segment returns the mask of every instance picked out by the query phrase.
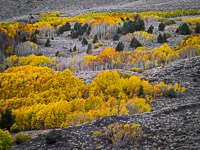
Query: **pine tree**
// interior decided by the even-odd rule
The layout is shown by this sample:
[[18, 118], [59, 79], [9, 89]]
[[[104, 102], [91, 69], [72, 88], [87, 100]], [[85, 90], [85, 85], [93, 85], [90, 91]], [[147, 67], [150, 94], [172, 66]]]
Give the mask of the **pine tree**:
[[158, 29], [160, 30], [158, 31], [164, 31], [165, 27], [165, 25], [162, 21], [159, 25]]
[[117, 44], [116, 51], [123, 51], [124, 50], [124, 46], [123, 42], [120, 42]]
[[160, 43], [162, 43], [163, 42], [162, 37], [162, 35], [160, 33], [157, 38], [157, 42]]
[[31, 42], [36, 43], [37, 43], [37, 39], [35, 35], [32, 34], [31, 37]]
[[138, 97], [143, 97], [144, 95], [143, 86], [141, 85], [139, 90]]
[[95, 35], [93, 40], [93, 44], [97, 43], [98, 42], [98, 38], [97, 35]]
[[71, 37], [73, 38], [77, 38], [78, 36], [78, 35], [74, 29], [72, 29], [71, 32]]
[[65, 30], [68, 31], [70, 31], [71, 27], [70, 23], [68, 22], [66, 22], [65, 26]]
[[89, 54], [92, 49], [92, 44], [88, 44], [87, 53]]
[[139, 44], [139, 42], [134, 36], [133, 39], [131, 41], [130, 46], [136, 48], [142, 46], [140, 42]]
[[147, 32], [151, 34], [153, 34], [153, 31], [154, 27], [152, 25], [148, 28]]
[[5, 128], [10, 131], [10, 127], [13, 125], [14, 121], [14, 117], [11, 113], [11, 110], [7, 109], [5, 113], [3, 113], [0, 121], [0, 128], [3, 129]]
[[162, 42], [165, 43], [167, 42], [167, 37], [165, 32], [162, 37]]
[[177, 96], [176, 93], [172, 87], [166, 94], [167, 97], [171, 98], [175, 98]]
[[190, 30], [188, 25], [186, 24], [188, 23], [183, 23], [185, 24], [180, 25], [177, 31], [179, 34], [184, 35], [189, 35], [190, 34]]
[[195, 33], [197, 34], [200, 33], [200, 25], [197, 25], [195, 29]]
[[45, 47], [49, 47], [50, 45], [50, 39], [47, 39], [45, 45]]
[[58, 56], [60, 52], [58, 51], [57, 50], [55, 56]]
[[39, 34], [37, 35], [39, 35], [40, 31], [36, 29], [35, 31], [35, 35]]
[[27, 40], [25, 36], [24, 36], [22, 40], [22, 42], [26, 42]]
[[117, 33], [113, 38], [114, 41], [118, 41], [119, 39], [119, 35]]
[[91, 30], [91, 26], [89, 26], [87, 30], [87, 35], [90, 35]]
[[74, 53], [75, 52], [77, 51], [76, 44], [73, 49]]
[[88, 42], [84, 36], [82, 42], [83, 47], [84, 45], [88, 45]]

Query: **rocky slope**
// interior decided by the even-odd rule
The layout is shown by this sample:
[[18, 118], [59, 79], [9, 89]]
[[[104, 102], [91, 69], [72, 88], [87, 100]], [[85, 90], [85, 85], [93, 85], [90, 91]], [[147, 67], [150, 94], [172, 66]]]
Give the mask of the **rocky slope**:
[[[186, 90], [185, 94], [172, 99], [162, 97], [157, 99], [155, 102], [151, 103], [151, 113], [137, 114], [130, 116], [108, 116], [89, 123], [84, 124], [57, 130], [62, 136], [55, 144], [47, 144], [45, 140], [46, 134], [40, 135], [37, 137], [18, 146], [12, 147], [13, 150], [21, 150], [25, 149], [30, 150], [39, 149], [44, 150], [49, 149], [70, 150], [89, 149], [87, 150], [102, 149], [147, 149], [176, 149], [187, 150], [191, 149], [195, 150], [200, 149], [200, 126], [199, 122], [200, 118], [200, 56], [192, 58], [181, 60], [172, 63], [154, 71], [152, 70], [142, 78], [147, 79], [151, 82], [164, 81], [167, 83], [173, 83], [177, 82], [180, 86], [185, 86], [187, 90]], [[99, 131], [103, 132], [105, 127], [112, 123], [128, 124], [137, 123], [141, 125], [143, 133], [140, 139], [133, 142], [133, 144], [129, 144], [124, 147], [116, 147], [106, 140], [103, 135], [96, 136], [96, 138], [92, 137], [92, 133], [95, 131]]]
[[91, 12], [95, 12], [116, 11], [123, 11], [130, 12], [137, 11], [135, 12], [146, 11], [169, 11], [179, 9], [199, 9], [200, 5], [199, 0], [172, 0], [174, 1], [168, 0], [114, 0], [81, 0], [83, 1], [77, 0], [47, 0], [49, 1], [43, 0], [8, 0], [10, 1], [5, 0], [1, 0], [0, 3], [0, 20], [18, 16], [27, 15], [31, 13], [53, 11], [57, 11], [55, 10], [66, 12], [70, 15], [74, 16], [79, 14]]

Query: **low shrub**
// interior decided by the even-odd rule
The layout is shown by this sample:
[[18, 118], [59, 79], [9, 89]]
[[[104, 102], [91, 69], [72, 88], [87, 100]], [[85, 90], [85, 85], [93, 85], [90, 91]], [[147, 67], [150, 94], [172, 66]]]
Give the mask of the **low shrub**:
[[14, 137], [13, 140], [13, 142], [16, 144], [20, 144], [32, 138], [32, 136], [27, 135], [22, 132], [17, 133]]
[[94, 131], [96, 132], [93, 132], [92, 136], [95, 137], [98, 135], [101, 135], [102, 133], [98, 131]]
[[123, 72], [119, 72], [120, 77], [126, 79], [126, 78], [130, 78], [132, 75], [133, 74]]
[[129, 71], [138, 72], [138, 73], [142, 73], [142, 68], [130, 68]]
[[175, 98], [177, 96], [175, 91], [172, 87], [166, 94], [167, 97], [170, 98]]
[[9, 149], [11, 144], [12, 144], [12, 137], [8, 131], [4, 131], [0, 129], [0, 150], [5, 150]]
[[139, 139], [142, 130], [140, 126], [140, 125], [133, 123], [132, 125], [124, 124], [126, 125], [116, 123], [114, 124], [112, 124], [107, 127], [109, 128], [106, 128], [105, 134], [106, 138], [110, 140], [115, 146], [119, 148], [126, 145], [127, 144], [132, 143], [135, 141], [133, 140]]
[[62, 137], [62, 136], [60, 131], [53, 130], [49, 132], [46, 136], [46, 141], [48, 144], [52, 144], [58, 142], [56, 141]]
[[177, 21], [173, 20], [166, 19], [165, 21], [164, 19], [164, 24], [167, 25], [176, 24], [176, 22]]

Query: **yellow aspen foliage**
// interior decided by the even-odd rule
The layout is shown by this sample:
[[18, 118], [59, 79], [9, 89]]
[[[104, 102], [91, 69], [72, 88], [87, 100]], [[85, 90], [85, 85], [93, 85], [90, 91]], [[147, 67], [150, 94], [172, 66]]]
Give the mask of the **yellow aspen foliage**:
[[[57, 71], [53, 74], [53, 70], [47, 67], [40, 67], [27, 65], [27, 66], [12, 67], [0, 74], [0, 111], [4, 111], [7, 109], [12, 109], [12, 114], [16, 116], [15, 121], [11, 129], [20, 129], [24, 130], [31, 129], [40, 129], [60, 127], [66, 127], [70, 125], [73, 125], [91, 121], [108, 115], [120, 114], [121, 115], [148, 112], [150, 111], [150, 107], [149, 103], [157, 96], [161, 96], [161, 94], [165, 94], [170, 88], [174, 87], [177, 92], [184, 92], [185, 88], [183, 87], [178, 87], [178, 84], [173, 85], [167, 85], [161, 82], [151, 86], [148, 81], [143, 81], [137, 76], [132, 76], [129, 78], [124, 79], [115, 71], [106, 71], [102, 72], [95, 78], [91, 84], [84, 85], [83, 82], [73, 76], [70, 70], [66, 69], [61, 73]], [[143, 86], [144, 98], [137, 98], [141, 86]]]
[[101, 51], [100, 55], [108, 55], [112, 54], [116, 52], [117, 51], [109, 47], [108, 47], [106, 48], [105, 49]]
[[10, 45], [5, 51], [6, 56], [9, 56], [13, 54], [13, 51]]

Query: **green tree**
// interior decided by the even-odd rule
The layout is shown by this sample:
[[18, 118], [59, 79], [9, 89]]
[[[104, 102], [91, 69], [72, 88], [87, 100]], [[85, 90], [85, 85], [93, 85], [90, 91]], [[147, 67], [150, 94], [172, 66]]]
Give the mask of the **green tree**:
[[175, 98], [177, 96], [176, 93], [172, 87], [166, 94], [167, 97], [171, 98]]
[[147, 32], [151, 34], [153, 33], [154, 26], [153, 28], [152, 24], [148, 29]]
[[83, 38], [82, 43], [83, 47], [84, 45], [88, 45], [88, 42], [86, 38], [84, 36]]
[[83, 39], [83, 37], [81, 36], [79, 36], [79, 41], [82, 41]]
[[159, 25], [158, 29], [160, 30], [158, 31], [164, 31], [165, 27], [165, 25], [162, 21]]
[[45, 45], [45, 47], [49, 47], [50, 45], [50, 39], [47, 39]]
[[58, 56], [60, 52], [58, 51], [57, 50], [55, 56]]
[[87, 30], [87, 35], [90, 35], [91, 31], [91, 26], [89, 26]]
[[94, 44], [98, 42], [98, 38], [97, 33], [94, 37], [93, 41], [93, 45]]
[[139, 90], [138, 97], [144, 97], [144, 95], [143, 86], [141, 85]]
[[118, 41], [119, 39], [119, 35], [117, 34], [115, 35], [114, 35], [113, 39], [114, 41]]
[[92, 49], [92, 44], [88, 44], [87, 53], [91, 53], [90, 52]]
[[123, 51], [124, 50], [124, 46], [123, 42], [118, 42], [116, 49], [116, 51]]
[[74, 38], [78, 38], [78, 35], [74, 29], [72, 29], [71, 32], [71, 37]]
[[182, 35], [189, 35], [190, 34], [190, 30], [188, 25], [186, 24], [188, 23], [183, 23], [185, 24], [181, 24], [177, 30], [178, 33]]
[[10, 131], [10, 127], [12, 126], [14, 122], [14, 118], [16, 118], [11, 114], [11, 110], [9, 109], [7, 109], [6, 112], [1, 114], [2, 116], [0, 122], [0, 128], [3, 129], [5, 128]]
[[32, 34], [31, 37], [31, 42], [36, 43], [37, 43], [37, 39], [35, 35]]
[[77, 51], [76, 44], [73, 49], [74, 52]]
[[26, 42], [27, 40], [25, 35], [22, 40], [22, 42]]
[[35, 31], [35, 35], [37, 35], [38, 33], [38, 36], [40, 32], [37, 28]]
[[162, 35], [160, 33], [157, 38], [157, 42], [160, 43], [162, 43], [163, 42], [162, 37]]
[[134, 37], [133, 37], [131, 41], [130, 46], [136, 48], [142, 46], [140, 42]]
[[70, 23], [69, 22], [65, 22], [67, 23], [59, 28], [57, 33], [59, 34], [57, 35], [62, 34], [66, 31], [70, 31], [71, 27]]
[[65, 26], [65, 30], [68, 31], [70, 31], [71, 27], [70, 23], [68, 22], [66, 22]]
[[195, 29], [195, 33], [197, 34], [200, 33], [200, 25], [197, 25]]
[[167, 42], [167, 36], [165, 32], [162, 37], [162, 41], [163, 43]]

